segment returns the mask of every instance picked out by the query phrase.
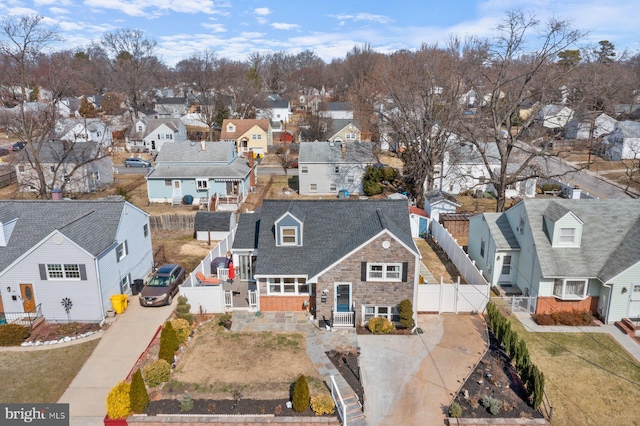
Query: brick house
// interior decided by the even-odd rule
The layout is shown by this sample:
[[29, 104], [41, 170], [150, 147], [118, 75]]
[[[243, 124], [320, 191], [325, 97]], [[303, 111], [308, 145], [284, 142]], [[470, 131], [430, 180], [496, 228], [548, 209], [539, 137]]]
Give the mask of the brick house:
[[362, 325], [375, 316], [384, 316], [397, 321], [397, 307], [402, 300], [409, 299], [416, 305], [420, 255], [412, 239], [408, 210], [405, 200], [265, 200], [259, 210], [240, 216], [233, 246], [233, 255], [239, 257], [241, 265], [247, 263], [243, 258], [250, 259], [251, 279], [255, 281], [258, 294], [258, 310], [263, 311], [296, 311], [309, 310], [322, 325], [341, 326]]

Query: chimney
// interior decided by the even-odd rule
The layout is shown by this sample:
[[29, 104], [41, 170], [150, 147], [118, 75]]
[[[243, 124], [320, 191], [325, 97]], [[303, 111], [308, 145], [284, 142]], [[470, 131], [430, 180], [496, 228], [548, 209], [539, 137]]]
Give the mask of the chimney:
[[578, 186], [574, 186], [574, 188], [572, 188], [571, 199], [580, 199], [581, 197], [582, 190]]
[[345, 154], [347, 150], [347, 146], [346, 142], [342, 142], [341, 145], [341, 150], [342, 154]]
[[62, 189], [53, 189], [52, 192], [52, 200], [59, 201], [63, 199]]
[[201, 150], [204, 151], [206, 150], [206, 145], [205, 140], [202, 140], [201, 143]]
[[254, 188], [256, 184], [254, 160], [254, 154], [252, 150], [250, 150], [248, 154], [249, 160], [249, 165], [251, 170], [250, 179], [250, 188]]

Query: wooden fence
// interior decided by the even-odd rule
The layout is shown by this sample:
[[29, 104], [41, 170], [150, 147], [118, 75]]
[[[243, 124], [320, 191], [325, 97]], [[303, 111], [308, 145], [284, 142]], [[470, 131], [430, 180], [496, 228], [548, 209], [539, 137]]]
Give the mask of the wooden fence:
[[0, 175], [0, 188], [3, 188], [9, 185], [17, 182], [17, 176], [16, 171], [12, 169], [10, 172]]
[[194, 230], [194, 226], [195, 214], [165, 214], [161, 215], [154, 215], [149, 217], [151, 230], [162, 231], [162, 230], [169, 231], [179, 231]]

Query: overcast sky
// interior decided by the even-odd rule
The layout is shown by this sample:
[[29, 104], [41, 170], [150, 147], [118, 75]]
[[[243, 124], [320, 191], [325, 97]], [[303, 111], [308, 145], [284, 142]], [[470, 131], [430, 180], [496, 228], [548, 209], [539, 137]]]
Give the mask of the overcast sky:
[[[243, 60], [252, 52], [286, 51], [295, 53], [309, 48], [328, 62], [337, 57], [343, 57], [353, 46], [368, 43], [378, 52], [388, 52], [400, 49], [415, 49], [423, 43], [444, 42], [451, 34], [490, 37], [508, 9], [521, 6], [524, 2], [517, 0], [339, 0], [225, 0], [221, 1], [207, 0], [0, 0], [0, 17], [4, 19], [14, 15], [39, 14], [61, 27], [65, 39], [55, 50], [84, 46], [100, 38], [104, 32], [120, 28], [137, 28], [143, 30], [147, 37], [158, 41], [158, 56], [170, 66], [198, 51], [210, 49], [222, 57]], [[640, 49], [640, 31], [638, 23], [640, 0], [528, 0], [527, 7], [542, 21], [552, 16], [572, 21], [575, 28], [590, 32], [583, 44], [594, 44], [603, 39], [611, 41], [618, 50], [627, 49], [636, 54]]]

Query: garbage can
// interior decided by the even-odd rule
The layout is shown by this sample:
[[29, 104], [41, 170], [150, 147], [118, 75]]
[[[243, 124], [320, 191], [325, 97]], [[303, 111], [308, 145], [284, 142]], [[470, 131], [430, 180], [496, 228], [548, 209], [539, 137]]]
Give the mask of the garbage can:
[[144, 284], [144, 280], [142, 279], [135, 279], [133, 282], [131, 289], [132, 291], [132, 295], [138, 295], [142, 290], [142, 288]]
[[113, 307], [114, 311], [115, 309], [116, 314], [120, 314], [124, 312], [127, 306], [127, 295], [125, 294], [117, 294], [112, 296], [111, 295], [110, 301], [111, 300]]

